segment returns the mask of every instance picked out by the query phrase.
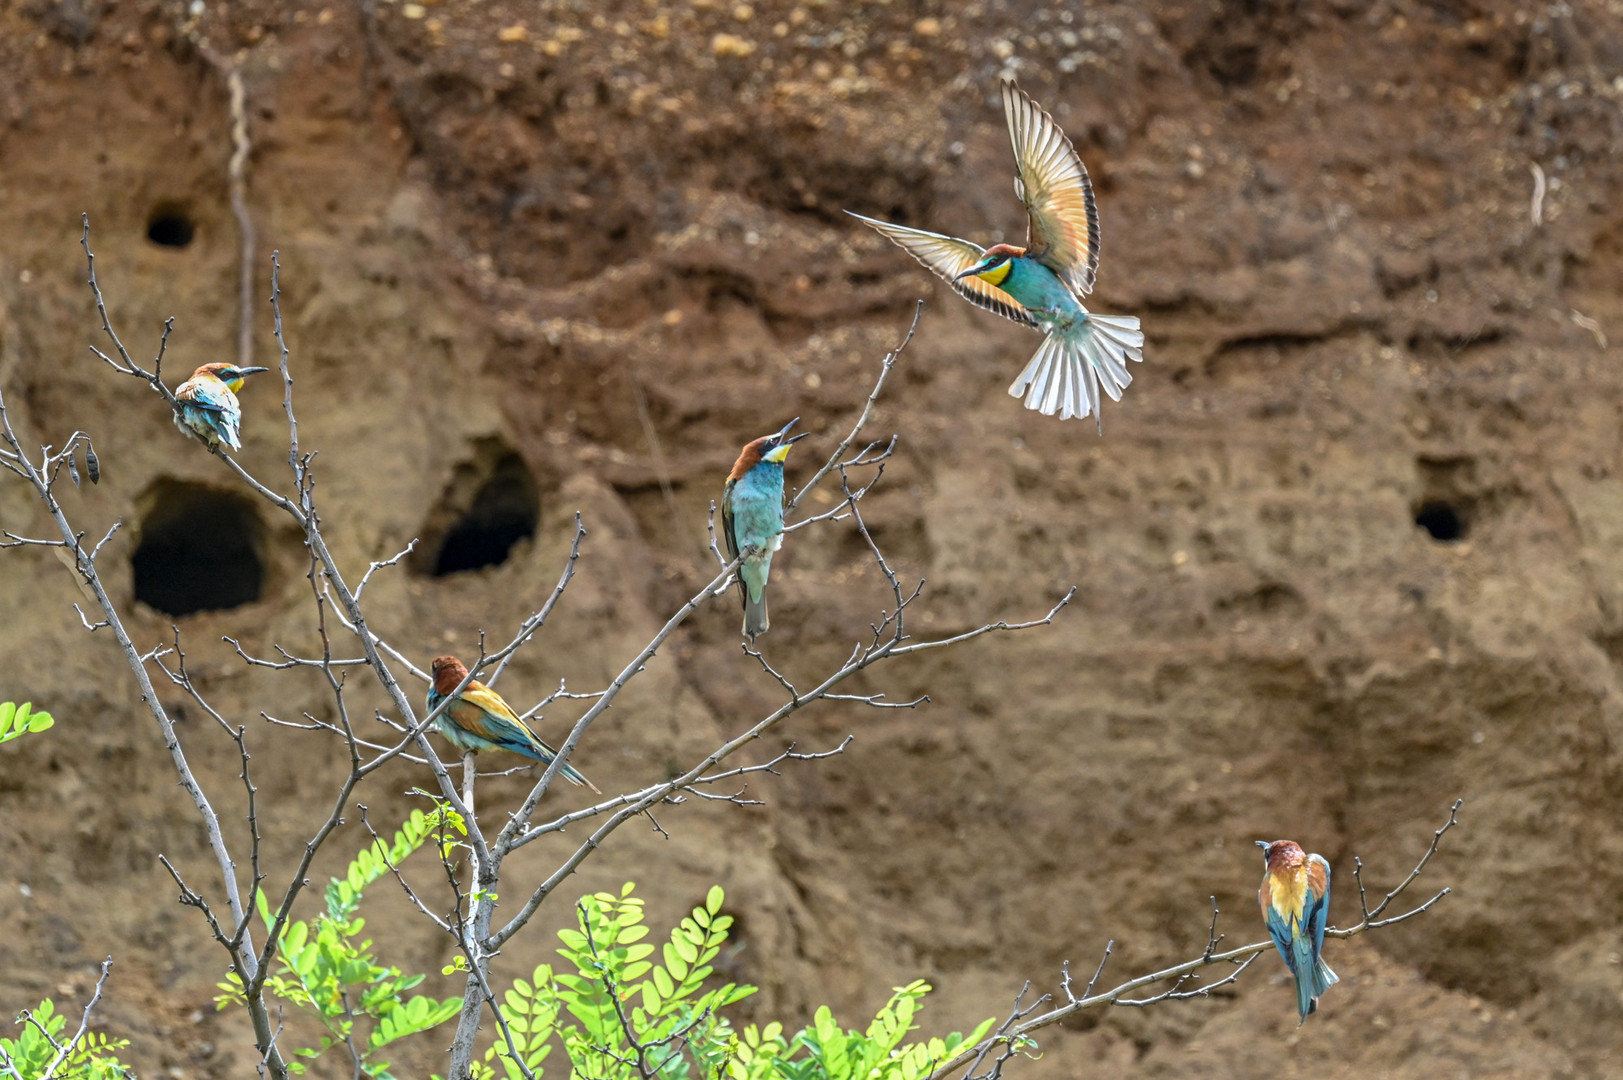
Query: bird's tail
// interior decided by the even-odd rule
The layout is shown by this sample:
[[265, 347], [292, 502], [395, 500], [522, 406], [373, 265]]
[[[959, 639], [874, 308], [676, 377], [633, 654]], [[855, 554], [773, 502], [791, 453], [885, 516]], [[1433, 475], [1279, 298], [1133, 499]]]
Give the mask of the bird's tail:
[[[595, 793], [601, 795], [602, 791], [571, 765], [565, 763], [559, 771], [560, 775], [578, 786], [585, 786]], [[540, 748], [543, 752], [537, 755], [543, 767], [550, 766], [556, 757], [556, 752], [543, 743]]]
[[[557, 752], [548, 744], [532, 735], [527, 739], [514, 738], [505, 740], [497, 744], [540, 762], [543, 768], [550, 766], [556, 758]], [[595, 793], [602, 794], [600, 790], [580, 772], [566, 762], [559, 771], [564, 778], [579, 786], [585, 786]]]
[[1297, 978], [1297, 987], [1300, 1022], [1305, 1022], [1306, 1017], [1316, 1011], [1318, 998], [1328, 990], [1330, 986], [1340, 981], [1338, 977], [1321, 958], [1317, 958], [1309, 970], [1307, 979]]
[[763, 589], [758, 599], [752, 599], [746, 594], [745, 598], [742, 631], [743, 635], [752, 640], [756, 637], [765, 633], [769, 628], [769, 622], [766, 597]]
[[1051, 331], [1024, 370], [1009, 388], [1010, 395], [1025, 398], [1025, 407], [1065, 419], [1095, 415], [1102, 435], [1100, 386], [1113, 401], [1119, 401], [1123, 390], [1133, 381], [1125, 361], [1142, 361], [1143, 334], [1137, 317], [1090, 314], [1076, 325]]
[[769, 629], [769, 622], [765, 590], [770, 569], [770, 551], [759, 561], [747, 559], [739, 566], [738, 575], [743, 605], [743, 614], [742, 634], [751, 641]]
[[559, 772], [567, 779], [579, 786], [585, 786], [595, 793], [601, 795], [601, 791], [581, 773], [566, 763]]

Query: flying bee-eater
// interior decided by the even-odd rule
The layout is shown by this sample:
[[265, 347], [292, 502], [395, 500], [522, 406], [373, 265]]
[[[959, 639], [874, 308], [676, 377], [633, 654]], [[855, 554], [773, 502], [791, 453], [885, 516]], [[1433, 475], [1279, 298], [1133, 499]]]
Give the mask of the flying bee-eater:
[[1296, 982], [1300, 1023], [1316, 1010], [1318, 998], [1340, 979], [1323, 961], [1321, 954], [1329, 901], [1330, 866], [1320, 854], [1308, 854], [1296, 843], [1285, 839], [1272, 842], [1255, 841], [1264, 850], [1265, 872], [1259, 892], [1261, 910], [1273, 942]]
[[1132, 379], [1126, 360], [1141, 361], [1144, 337], [1137, 317], [1091, 314], [1080, 301], [1093, 289], [1099, 257], [1099, 217], [1089, 177], [1076, 151], [1049, 114], [1011, 81], [1002, 82], [1002, 98], [1017, 168], [1015, 188], [1029, 216], [1028, 236], [1025, 248], [1000, 243], [985, 249], [969, 241], [852, 214], [893, 241], [974, 304], [1044, 333], [1046, 339], [1008, 391], [1014, 397], [1024, 396], [1026, 408], [1065, 419], [1094, 415], [1102, 435], [1100, 387], [1115, 402]]
[[214, 363], [200, 366], [174, 393], [179, 403], [173, 420], [180, 430], [199, 439], [216, 450], [222, 442], [234, 450], [240, 450], [241, 409], [236, 394], [242, 387], [247, 376], [270, 370], [265, 367], [239, 367], [226, 363]]
[[794, 419], [776, 433], [757, 438], [744, 447], [726, 481], [722, 501], [723, 530], [730, 558], [744, 557], [736, 573], [744, 612], [742, 634], [751, 640], [767, 631], [769, 624], [765, 594], [773, 553], [782, 545], [784, 490], [784, 462], [793, 444], [807, 433], [791, 437], [787, 434], [799, 418]]
[[[492, 749], [505, 749], [550, 766], [558, 753], [531, 730], [498, 693], [476, 680], [471, 680], [436, 719], [439, 732], [463, 753]], [[427, 696], [427, 708], [432, 712], [468, 676], [468, 668], [454, 656], [436, 657], [431, 664], [432, 683]], [[567, 762], [559, 771], [567, 780], [601, 794], [600, 790]]]

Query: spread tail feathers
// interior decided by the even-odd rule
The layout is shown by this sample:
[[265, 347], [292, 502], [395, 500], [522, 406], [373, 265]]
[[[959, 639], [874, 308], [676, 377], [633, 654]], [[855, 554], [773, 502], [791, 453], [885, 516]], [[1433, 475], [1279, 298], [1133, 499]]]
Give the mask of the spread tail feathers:
[[1142, 361], [1143, 334], [1137, 317], [1090, 315], [1079, 326], [1051, 331], [1024, 370], [1009, 388], [1010, 395], [1025, 398], [1025, 407], [1065, 419], [1095, 415], [1102, 434], [1100, 386], [1113, 401], [1119, 401], [1123, 390], [1133, 380], [1125, 361]]

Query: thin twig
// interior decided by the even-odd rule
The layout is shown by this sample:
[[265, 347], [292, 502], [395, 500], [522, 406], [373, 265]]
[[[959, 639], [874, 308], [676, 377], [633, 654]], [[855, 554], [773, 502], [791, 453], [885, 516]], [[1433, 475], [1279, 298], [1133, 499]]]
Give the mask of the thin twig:
[[[1276, 947], [1271, 939], [1242, 946], [1221, 953], [1213, 951], [1216, 935], [1215, 899], [1214, 914], [1206, 947], [1200, 956], [1161, 970], [1127, 980], [1112, 989], [1095, 994], [1092, 990], [1110, 955], [1113, 942], [1107, 948], [1094, 977], [1081, 997], [1071, 995], [1066, 983], [1066, 1003], [1009, 1029], [1006, 1033], [992, 1035], [936, 1067], [925, 1080], [941, 1080], [966, 1064], [983, 1060], [991, 1046], [1001, 1041], [1028, 1038], [1032, 1032], [1065, 1019], [1081, 1011], [1102, 1006], [1141, 1006], [1157, 1000], [1203, 996], [1229, 983], [1259, 955]], [[1404, 914], [1378, 922], [1365, 918], [1350, 928], [1326, 930], [1326, 936], [1344, 938], [1388, 926], [1425, 912], [1451, 890], [1445, 889]], [[1462, 799], [1452, 805], [1448, 822], [1434, 833], [1432, 843], [1415, 868], [1372, 914], [1377, 914], [1409, 887], [1436, 852], [1442, 836], [1457, 823], [1457, 815]], [[1181, 981], [1198, 970], [1216, 964], [1230, 964], [1237, 968], [1222, 980], [1190, 991], [1180, 991]], [[1132, 999], [1127, 996], [1143, 987], [1174, 979], [1172, 989], [1151, 999]], [[973, 1064], [962, 1080], [967, 1080], [973, 1073]]]
[[113, 961], [110, 955], [101, 963], [99, 976], [90, 999], [85, 1005], [79, 1026], [67, 1043], [58, 1046], [57, 1053], [42, 1075], [39, 1080], [52, 1080], [57, 1074], [57, 1069], [67, 1063], [73, 1051], [85, 1036], [88, 1030], [92, 1012], [101, 999], [104, 984], [108, 978]]

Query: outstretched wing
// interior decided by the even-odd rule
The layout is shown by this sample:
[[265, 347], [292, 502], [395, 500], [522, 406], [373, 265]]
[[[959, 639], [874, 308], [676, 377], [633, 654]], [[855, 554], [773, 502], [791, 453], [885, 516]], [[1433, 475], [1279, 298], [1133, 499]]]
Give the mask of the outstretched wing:
[[962, 296], [978, 306], [1026, 326], [1036, 327], [1037, 323], [1029, 311], [1005, 291], [974, 276], [955, 280], [957, 276], [982, 260], [984, 249], [971, 242], [943, 235], [892, 224], [848, 211], [850, 215], [866, 223], [901, 247], [927, 268], [947, 282]]
[[1099, 256], [1097, 208], [1087, 172], [1073, 146], [1048, 113], [1012, 82], [1002, 82], [1002, 96], [1017, 167], [1016, 190], [1029, 214], [1027, 254], [1058, 274], [1079, 296], [1092, 292]]

